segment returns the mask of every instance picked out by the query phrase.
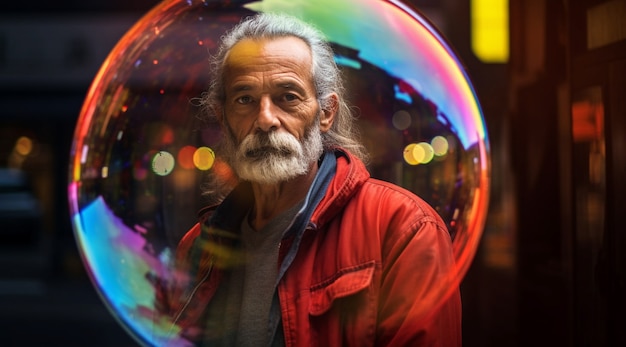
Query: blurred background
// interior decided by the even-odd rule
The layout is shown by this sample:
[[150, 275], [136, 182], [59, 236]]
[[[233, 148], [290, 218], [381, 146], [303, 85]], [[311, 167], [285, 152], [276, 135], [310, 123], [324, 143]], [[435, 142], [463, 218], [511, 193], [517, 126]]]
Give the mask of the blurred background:
[[[492, 160], [490, 208], [481, 244], [462, 285], [465, 346], [626, 346], [626, 227], [619, 222], [626, 209], [626, 0], [411, 0], [440, 30], [466, 65], [481, 104], [488, 129]], [[74, 129], [88, 87], [110, 50], [131, 26], [156, 4], [156, 0], [59, 1], [38, 3], [13, 1], [4, 5], [0, 18], [0, 346], [137, 346], [107, 310], [87, 277], [74, 240], [67, 203], [68, 156]]]

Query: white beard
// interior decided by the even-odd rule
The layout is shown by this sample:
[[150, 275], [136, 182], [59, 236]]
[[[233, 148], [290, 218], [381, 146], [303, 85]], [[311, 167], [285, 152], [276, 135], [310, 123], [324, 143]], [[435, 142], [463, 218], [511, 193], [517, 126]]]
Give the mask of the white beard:
[[314, 125], [307, 130], [301, 143], [290, 133], [279, 133], [275, 131], [267, 133], [255, 133], [247, 136], [237, 147], [234, 142], [234, 137], [229, 127], [225, 142], [226, 156], [229, 160], [229, 163], [239, 178], [247, 181], [264, 184], [273, 184], [289, 180], [305, 174], [309, 171], [311, 164], [317, 161], [323, 152], [322, 138], [318, 122], [314, 122]]

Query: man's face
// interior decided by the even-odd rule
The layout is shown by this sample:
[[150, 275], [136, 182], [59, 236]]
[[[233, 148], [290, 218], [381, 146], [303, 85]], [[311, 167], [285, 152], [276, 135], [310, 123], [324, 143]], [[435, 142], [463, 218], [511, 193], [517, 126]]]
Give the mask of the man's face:
[[223, 112], [223, 122], [227, 131], [226, 146], [228, 150], [227, 157], [240, 178], [261, 183], [277, 183], [306, 173], [312, 163], [318, 159], [322, 149], [320, 132], [328, 130], [329, 125], [327, 113], [321, 112], [311, 74], [311, 53], [307, 44], [298, 38], [292, 37], [260, 40], [244, 40], [236, 44], [231, 50], [226, 60], [224, 74], [225, 102]]

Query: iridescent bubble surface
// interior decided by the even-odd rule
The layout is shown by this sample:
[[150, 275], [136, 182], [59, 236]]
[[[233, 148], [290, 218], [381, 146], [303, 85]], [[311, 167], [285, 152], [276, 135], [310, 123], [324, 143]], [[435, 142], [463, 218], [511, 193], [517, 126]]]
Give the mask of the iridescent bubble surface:
[[218, 125], [202, 120], [200, 109], [193, 102], [208, 86], [208, 63], [220, 36], [243, 17], [258, 12], [285, 12], [311, 22], [322, 30], [334, 47], [337, 61], [344, 71], [351, 102], [359, 111], [359, 125], [372, 158], [369, 168], [373, 176], [401, 185], [413, 191], [435, 207], [446, 223], [452, 236], [457, 268], [438, 287], [433, 288], [424, 308], [425, 312], [436, 307], [463, 278], [476, 252], [486, 217], [489, 192], [489, 145], [482, 114], [471, 83], [459, 60], [442, 37], [415, 9], [398, 1], [360, 0], [178, 1], [166, 0], [150, 11], [132, 27], [113, 49], [94, 80], [85, 101], [77, 124], [72, 148], [68, 192], [75, 235], [86, 267], [97, 290], [112, 313], [136, 340], [147, 346], [189, 346], [169, 317], [160, 315], [155, 306], [156, 282], [173, 278], [172, 255], [180, 238], [196, 221], [196, 213], [206, 202], [199, 189], [208, 176], [224, 169], [215, 158], [214, 148], [222, 135]]

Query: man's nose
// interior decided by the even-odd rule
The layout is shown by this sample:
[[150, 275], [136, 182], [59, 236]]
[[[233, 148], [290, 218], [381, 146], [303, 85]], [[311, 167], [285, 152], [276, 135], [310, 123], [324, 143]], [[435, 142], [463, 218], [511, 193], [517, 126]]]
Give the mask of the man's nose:
[[259, 110], [256, 121], [256, 125], [258, 129], [267, 132], [275, 130], [280, 127], [280, 121], [277, 116], [277, 108], [270, 96], [263, 96], [260, 101], [259, 106]]

